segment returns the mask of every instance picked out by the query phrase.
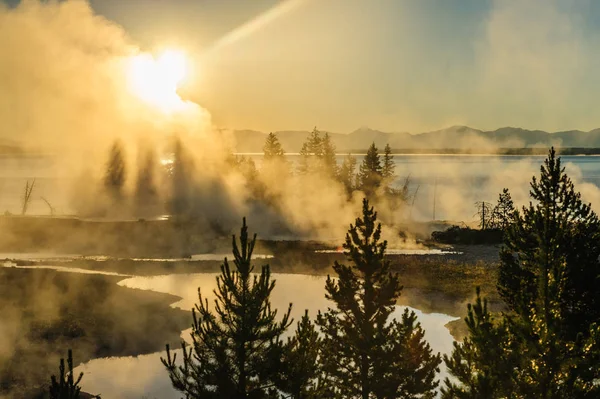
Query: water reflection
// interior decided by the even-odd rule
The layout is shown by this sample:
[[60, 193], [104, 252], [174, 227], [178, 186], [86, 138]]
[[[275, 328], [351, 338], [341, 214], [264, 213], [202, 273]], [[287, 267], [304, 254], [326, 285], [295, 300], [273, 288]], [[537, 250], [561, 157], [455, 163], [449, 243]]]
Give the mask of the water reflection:
[[[177, 398], [181, 397], [172, 388], [166, 372], [160, 361], [163, 352], [144, 356], [101, 359], [93, 360], [79, 367], [77, 371], [84, 371], [84, 386], [86, 391], [106, 397], [135, 398]], [[277, 282], [271, 298], [273, 307], [284, 311], [290, 302], [294, 304], [292, 315], [297, 321], [307, 308], [312, 318], [316, 316], [318, 310], [325, 310], [331, 304], [324, 298], [324, 288], [325, 278], [320, 276], [295, 275], [289, 274], [272, 274]], [[134, 277], [123, 280], [118, 284], [126, 287], [149, 290], [176, 295], [183, 298], [171, 306], [190, 310], [198, 300], [198, 287], [211, 304], [215, 297], [212, 291], [216, 288], [215, 273], [203, 273], [203, 274], [173, 275], [146, 277]], [[436, 352], [447, 353], [451, 352], [453, 339], [444, 325], [457, 318], [442, 314], [425, 314], [413, 308], [426, 331], [425, 337]], [[398, 307], [392, 317], [400, 318], [405, 307]], [[189, 330], [182, 333], [182, 337], [189, 335]], [[443, 371], [440, 376], [442, 378], [447, 374]], [[178, 350], [178, 359], [182, 355]]]
[[[386, 249], [386, 255], [449, 255], [462, 255], [464, 252], [432, 248], [423, 248], [421, 249]], [[343, 248], [338, 249], [322, 250], [316, 250], [315, 253], [345, 253]]]
[[69, 267], [49, 265], [18, 265], [11, 261], [6, 261], [0, 264], [3, 267], [9, 268], [28, 269], [41, 269], [52, 270], [60, 272], [71, 273], [85, 274], [98, 275], [115, 276], [126, 277], [131, 277], [131, 275], [123, 274], [115, 272], [89, 269], [85, 269], [73, 267]]

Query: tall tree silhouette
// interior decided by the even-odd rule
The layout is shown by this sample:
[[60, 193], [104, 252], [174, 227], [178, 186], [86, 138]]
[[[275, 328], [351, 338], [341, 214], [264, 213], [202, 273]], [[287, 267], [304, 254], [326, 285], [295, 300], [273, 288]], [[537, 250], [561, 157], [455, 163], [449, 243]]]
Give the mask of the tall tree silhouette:
[[192, 177], [192, 163], [179, 138], [175, 138], [173, 142], [173, 161], [170, 167], [171, 193], [168, 203], [168, 209], [171, 214], [178, 217], [183, 216], [189, 213], [191, 209], [191, 195], [193, 190]]
[[398, 277], [390, 272], [389, 262], [385, 259], [386, 241], [381, 242], [381, 225], [377, 223], [377, 215], [364, 199], [362, 218], [357, 218], [355, 225], [351, 225], [344, 244], [345, 252], [353, 266], [347, 266], [336, 262], [333, 267], [338, 277], [334, 279], [328, 276], [326, 283], [326, 296], [336, 306], [318, 314], [317, 322], [323, 334], [322, 352], [323, 384], [329, 386], [334, 397], [353, 398], [433, 398], [438, 384], [435, 377], [440, 361], [439, 355], [435, 355], [423, 338], [424, 333], [413, 312], [405, 311], [400, 320], [390, 318], [402, 289]]
[[377, 148], [373, 142], [367, 152], [360, 166], [358, 176], [358, 186], [365, 194], [369, 198], [374, 196], [381, 185], [383, 177], [382, 173], [383, 171], [380, 156]]
[[475, 203], [475, 205], [477, 211], [475, 215], [479, 218], [479, 226], [482, 231], [491, 227], [492, 227], [493, 211], [494, 207], [491, 203], [484, 201], [479, 201]]
[[[600, 221], [588, 204], [584, 204], [552, 148], [541, 169], [540, 179], [533, 178], [530, 193], [533, 202], [521, 212], [515, 212], [513, 221], [506, 229], [499, 271], [498, 290], [508, 309], [504, 316], [505, 320], [493, 334], [507, 337], [502, 341], [488, 340], [471, 349], [467, 346], [461, 347], [466, 353], [454, 352], [452, 364], [463, 364], [479, 350], [493, 351], [500, 358], [512, 360], [510, 367], [489, 367], [485, 361], [476, 361], [468, 373], [457, 373], [462, 387], [480, 381], [474, 377], [486, 372], [496, 379], [495, 386], [507, 386], [513, 397], [542, 398], [575, 398], [600, 397], [600, 387], [596, 382], [600, 377], [600, 340], [600, 291], [597, 284], [600, 279]], [[472, 394], [476, 389], [469, 389], [470, 398], [481, 397]], [[500, 394], [492, 397], [507, 397]]]
[[259, 275], [253, 275], [254, 268], [250, 263], [256, 240], [256, 235], [249, 240], [245, 217], [240, 234], [239, 246], [234, 235], [232, 241], [234, 260], [233, 270], [226, 258], [221, 268], [221, 273], [217, 278], [216, 300], [214, 306], [214, 311], [210, 310], [208, 300], [204, 299], [199, 289], [199, 302], [193, 311], [192, 339], [193, 343], [189, 351], [182, 342], [183, 356], [183, 365], [178, 365], [175, 356], [167, 345], [167, 358], [161, 359], [167, 369], [174, 388], [186, 394], [186, 398], [230, 398], [234, 399], [271, 398], [277, 397], [274, 387], [279, 357], [283, 350], [281, 336], [290, 324], [291, 305], [280, 321], [276, 321], [277, 311], [271, 309], [269, 297], [275, 285], [275, 281], [271, 280], [270, 269], [268, 265], [263, 266]]
[[319, 132], [316, 127], [315, 127], [309, 135], [303, 145], [300, 151], [300, 158], [298, 168], [298, 173], [301, 174], [313, 173], [319, 171], [320, 161], [323, 155], [322, 148], [322, 139]]
[[357, 161], [355, 157], [350, 154], [348, 154], [344, 159], [339, 172], [339, 180], [343, 185], [345, 189], [347, 195], [349, 198], [356, 186], [355, 181], [355, 172]]
[[326, 132], [321, 140], [321, 155], [322, 171], [327, 175], [333, 178], [338, 176], [338, 168], [336, 158], [336, 153], [335, 146], [331, 140], [331, 137]]
[[308, 310], [298, 323], [294, 337], [290, 337], [283, 348], [283, 352], [281, 356], [281, 361], [276, 379], [276, 385], [280, 391], [287, 393], [291, 399], [318, 399], [322, 398], [323, 393], [320, 389], [318, 381], [320, 374], [320, 370], [318, 364], [320, 356], [321, 340], [318, 332], [308, 316]]
[[[55, 374], [51, 376], [51, 384], [49, 388], [49, 393], [50, 399], [79, 399], [81, 394], [81, 388], [79, 385], [83, 377], [83, 373], [82, 371], [76, 379], [74, 372], [72, 351], [69, 348], [66, 366], [65, 368], [65, 359], [61, 358], [60, 360], [59, 373], [58, 378]], [[100, 399], [100, 396], [93, 396], [93, 398]]]
[[568, 397], [573, 394], [579, 378], [586, 368], [577, 368], [577, 362], [582, 359], [573, 350], [577, 341], [589, 337], [591, 325], [600, 322], [600, 290], [597, 285], [600, 280], [600, 221], [589, 205], [583, 202], [552, 148], [541, 169], [540, 179], [532, 178], [530, 196], [535, 202], [516, 215], [515, 223], [507, 230], [504, 248], [501, 252], [498, 289], [501, 296], [515, 314], [511, 319], [520, 336], [529, 361], [521, 366], [519, 378], [520, 388], [524, 394], [533, 394], [542, 397]]
[[475, 304], [468, 304], [468, 314], [465, 320], [468, 330], [468, 334], [462, 343], [454, 342], [453, 354], [444, 356], [444, 361], [450, 374], [454, 376], [454, 379], [446, 378], [442, 390], [442, 398], [447, 399], [457, 399], [510, 398], [515, 389], [514, 372], [519, 362], [518, 346], [509, 333], [506, 319], [497, 317], [488, 310], [487, 300], [481, 297], [478, 287]]
[[507, 228], [512, 221], [515, 210], [514, 204], [508, 188], [504, 188], [502, 193], [499, 194], [499, 198], [497, 203], [493, 210], [491, 223], [494, 228], [498, 228], [503, 230]]
[[158, 194], [155, 181], [156, 159], [153, 151], [149, 150], [146, 153], [139, 167], [135, 187], [135, 201], [136, 213], [141, 216], [150, 216], [154, 210], [155, 211], [158, 204]]
[[390, 145], [386, 144], [384, 151], [382, 163], [382, 169], [381, 173], [386, 192], [391, 193], [392, 191], [391, 185], [393, 184], [395, 177], [395, 163], [394, 163]]
[[276, 135], [270, 132], [266, 139], [263, 149], [263, 154], [264, 160], [280, 159], [284, 159], [284, 150]]
[[121, 200], [123, 195], [123, 189], [126, 178], [126, 172], [125, 157], [122, 142], [117, 139], [113, 144], [110, 150], [108, 162], [107, 162], [104, 180], [104, 186], [108, 194], [115, 200]]
[[[258, 170], [254, 161], [252, 158], [243, 156], [235, 156], [231, 158], [231, 163], [245, 179], [246, 189], [255, 200], [265, 201], [267, 200], [266, 196], [267, 188], [263, 181], [260, 178]], [[272, 159], [265, 162], [271, 162], [275, 160]]]

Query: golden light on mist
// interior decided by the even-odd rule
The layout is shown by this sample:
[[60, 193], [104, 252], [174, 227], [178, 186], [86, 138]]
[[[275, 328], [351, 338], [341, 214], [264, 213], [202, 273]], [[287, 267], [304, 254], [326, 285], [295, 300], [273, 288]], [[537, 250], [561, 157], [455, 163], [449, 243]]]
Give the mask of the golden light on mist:
[[131, 57], [129, 61], [128, 79], [132, 92], [146, 102], [167, 113], [181, 110], [185, 107], [185, 103], [178, 94], [177, 90], [185, 78], [188, 72], [188, 66], [186, 57], [183, 51], [173, 49], [169, 49], [164, 51], [156, 57], [146, 53], [139, 54]]

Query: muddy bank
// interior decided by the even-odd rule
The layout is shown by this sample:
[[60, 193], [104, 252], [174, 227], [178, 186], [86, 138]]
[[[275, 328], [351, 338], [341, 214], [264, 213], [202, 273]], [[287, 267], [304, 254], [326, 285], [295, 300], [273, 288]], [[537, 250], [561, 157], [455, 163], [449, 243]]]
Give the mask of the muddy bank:
[[[231, 226], [221, 226], [207, 223], [201, 219], [169, 220], [92, 220], [73, 217], [43, 217], [2, 215], [0, 219], [0, 252], [41, 252], [74, 253], [84, 255], [105, 255], [117, 257], [156, 258], [176, 258], [188, 256], [195, 253], [217, 252], [224, 248], [228, 253], [231, 249], [231, 234], [239, 232], [239, 225]], [[404, 227], [412, 229], [412, 234], [418, 239], [424, 241], [429, 239], [432, 231], [442, 229], [448, 226], [444, 221], [434, 223], [415, 223]], [[281, 236], [290, 239], [303, 240], [290, 242], [310, 242], [310, 238], [291, 233], [282, 226]], [[276, 247], [280, 244], [268, 244], [287, 242], [270, 236], [265, 236], [262, 231], [257, 231], [261, 238], [269, 237], [271, 241], [263, 241], [265, 248]], [[343, 240], [343, 236], [336, 240], [338, 246]], [[402, 231], [404, 226], [398, 226]]]
[[83, 220], [76, 218], [9, 216], [0, 216], [0, 252], [43, 252], [74, 253], [86, 255], [104, 255], [128, 257], [181, 257], [191, 254], [192, 250], [199, 252], [214, 250], [212, 239], [227, 236], [228, 232], [221, 232], [215, 227], [208, 226], [200, 221], [189, 220], [183, 222], [171, 220], [106, 221]]
[[73, 349], [76, 364], [100, 357], [136, 355], [163, 350], [165, 343], [179, 344], [181, 331], [190, 326], [189, 312], [171, 308], [170, 304], [178, 300], [175, 296], [121, 287], [116, 284], [122, 277], [64, 273], [48, 270], [27, 270], [2, 267], [0, 271], [0, 308], [2, 312], [2, 322], [0, 328], [0, 398], [4, 395], [11, 398], [31, 398], [44, 391], [51, 374], [57, 372], [60, 357], [66, 356], [68, 347]]
[[[501, 309], [501, 303], [496, 290], [498, 248], [491, 246], [454, 247], [452, 253], [438, 255], [388, 255], [392, 270], [400, 274], [404, 290], [398, 304], [414, 307], [429, 313], [443, 313], [462, 318], [466, 315], [466, 305], [474, 299], [475, 287], [479, 286], [484, 294], [489, 298], [491, 309]], [[338, 252], [317, 252], [333, 246], [321, 243], [308, 241], [258, 241], [255, 253], [273, 257], [269, 259], [255, 259], [255, 265], [270, 264], [272, 271], [276, 273], [324, 275], [331, 274], [334, 262], [346, 262], [345, 256]], [[193, 261], [189, 259], [140, 259], [101, 257], [80, 257], [72, 259], [50, 262], [55, 265], [128, 275], [147, 276], [171, 274], [219, 272], [222, 260]], [[213, 247], [221, 256], [230, 258], [230, 239], [213, 240]], [[22, 265], [35, 265], [40, 263], [28, 260], [15, 262]], [[454, 330], [456, 337], [460, 337], [460, 328]], [[456, 327], [462, 327], [464, 323], [458, 322]]]

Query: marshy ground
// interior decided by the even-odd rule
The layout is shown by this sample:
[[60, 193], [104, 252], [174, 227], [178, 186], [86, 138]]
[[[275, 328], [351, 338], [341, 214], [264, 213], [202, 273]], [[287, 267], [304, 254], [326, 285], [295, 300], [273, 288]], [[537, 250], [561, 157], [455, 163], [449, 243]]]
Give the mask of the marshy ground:
[[[11, 391], [11, 397], [29, 397], [41, 391], [58, 364], [58, 360], [71, 347], [74, 351], [77, 363], [100, 357], [138, 355], [162, 350], [165, 343], [178, 344], [182, 330], [190, 327], [190, 313], [169, 306], [179, 298], [170, 295], [121, 287], [116, 284], [123, 276], [71, 273], [50, 270], [7, 268], [0, 268], [0, 307], [4, 321], [0, 329], [1, 346], [0, 393]], [[223, 260], [194, 260], [183, 256], [195, 246], [197, 253], [231, 254], [231, 237], [204, 237], [200, 246], [193, 245], [201, 240], [201, 235], [189, 234], [186, 243], [192, 247], [180, 247], [175, 251], [163, 242], [176, 241], [181, 232], [164, 224], [132, 223], [86, 225], [78, 221], [64, 220], [55, 223], [52, 231], [46, 231], [47, 220], [26, 220], [27, 226], [5, 218], [2, 223], [14, 223], [15, 228], [0, 237], [0, 248], [14, 252], [32, 251], [38, 239], [43, 245], [37, 247], [48, 251], [83, 254], [46, 260], [32, 256], [6, 262], [10, 266], [35, 266], [47, 265], [139, 276], [212, 272], [218, 272]], [[490, 300], [492, 308], [500, 309], [501, 305], [495, 288], [499, 246], [455, 246], [443, 254], [406, 255], [398, 254], [388, 256], [394, 272], [399, 272], [404, 289], [398, 304], [417, 308], [427, 313], [443, 313], [462, 318], [448, 325], [455, 338], [461, 338], [464, 332], [462, 319], [466, 314], [466, 304], [473, 299], [477, 285]], [[328, 275], [335, 261], [344, 262], [345, 258], [336, 245], [312, 241], [280, 241], [258, 240], [254, 253], [273, 257], [255, 260], [256, 267], [268, 263], [274, 273], [289, 273]], [[122, 233], [136, 238], [119, 244], [122, 250], [114, 246], [118, 239], [91, 247], [89, 237], [99, 240], [113, 235], [119, 228]], [[152, 243], [160, 230], [162, 235], [161, 245], [140, 247], [142, 240], [134, 233], [140, 233]], [[11, 242], [27, 236], [15, 249]], [[84, 228], [87, 240], [81, 236]]]

